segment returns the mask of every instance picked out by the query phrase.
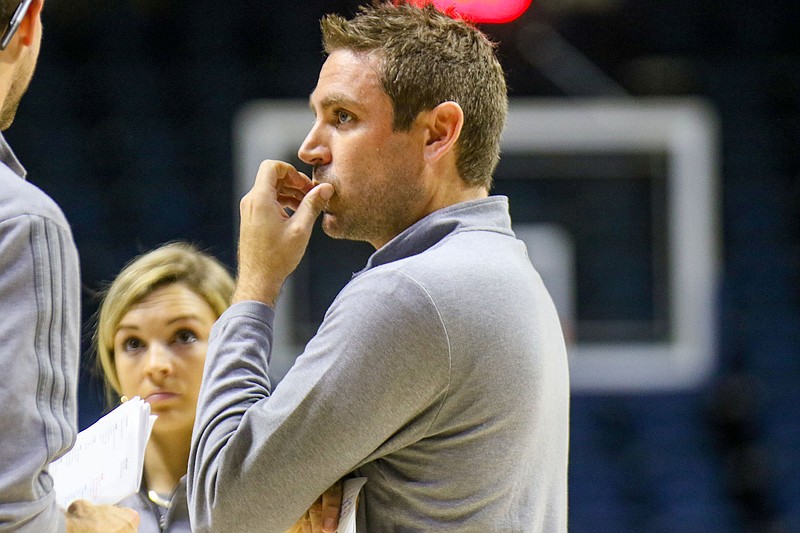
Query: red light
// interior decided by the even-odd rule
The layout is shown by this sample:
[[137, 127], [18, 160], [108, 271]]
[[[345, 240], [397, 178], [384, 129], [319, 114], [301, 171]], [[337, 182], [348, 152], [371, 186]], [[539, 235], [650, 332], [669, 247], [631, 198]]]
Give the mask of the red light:
[[[531, 0], [434, 0], [433, 4], [441, 11], [446, 12], [451, 9], [457, 14], [476, 23], [506, 23], [514, 20], [524, 13], [531, 4]], [[419, 5], [429, 4], [431, 0], [413, 0], [412, 3]]]

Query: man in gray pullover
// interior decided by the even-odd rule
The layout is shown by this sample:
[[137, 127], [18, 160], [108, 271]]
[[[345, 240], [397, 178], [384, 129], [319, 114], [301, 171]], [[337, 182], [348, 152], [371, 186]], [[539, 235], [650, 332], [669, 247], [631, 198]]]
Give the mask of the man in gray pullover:
[[[189, 497], [193, 527], [198, 531], [277, 532], [294, 522], [324, 489], [343, 476], [367, 477], [359, 505], [359, 532], [566, 532], [569, 387], [565, 345], [554, 306], [523, 245], [513, 234], [506, 197], [488, 196], [507, 110], [506, 85], [492, 45], [476, 28], [433, 9], [386, 3], [363, 9], [351, 20], [329, 15], [321, 23], [327, 58], [309, 102], [316, 118], [299, 151], [299, 158], [313, 167], [313, 181], [287, 163], [265, 160], [241, 206], [239, 277], [233, 305], [216, 323], [211, 335], [190, 458]], [[295, 269], [306, 248], [313, 222], [323, 212], [322, 229], [332, 237], [368, 241], [377, 251], [334, 300], [320, 328], [279, 386], [272, 390], [267, 376], [276, 299], [286, 277]]]
[[[0, 363], [4, 376], [0, 391], [0, 532], [96, 532], [109, 533], [134, 531], [140, 519], [134, 511], [110, 506], [95, 506], [83, 501], [75, 503], [66, 514], [57, 507], [47, 466], [73, 446], [77, 431], [77, 378], [80, 342], [80, 305], [78, 257], [69, 226], [58, 206], [37, 187], [25, 181], [25, 171], [0, 133]], [[19, 103], [33, 75], [41, 43], [43, 0], [0, 0], [0, 129], [5, 130], [12, 124]]]

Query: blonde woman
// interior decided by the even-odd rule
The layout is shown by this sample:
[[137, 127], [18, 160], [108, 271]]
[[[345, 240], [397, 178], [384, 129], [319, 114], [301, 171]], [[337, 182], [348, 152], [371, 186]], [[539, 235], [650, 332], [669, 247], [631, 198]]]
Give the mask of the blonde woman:
[[[99, 313], [95, 342], [99, 365], [103, 374], [110, 406], [118, 403], [121, 397], [139, 396], [150, 404], [152, 413], [158, 416], [146, 450], [141, 490], [119, 504], [136, 509], [141, 517], [140, 532], [191, 532], [186, 496], [186, 474], [193, 426], [210, 330], [215, 321], [229, 305], [235, 283], [223, 265], [214, 258], [185, 243], [170, 243], [138, 257], [125, 267], [107, 289]], [[335, 486], [325, 493], [298, 522], [291, 531], [334, 531], [341, 499], [340, 486]]]

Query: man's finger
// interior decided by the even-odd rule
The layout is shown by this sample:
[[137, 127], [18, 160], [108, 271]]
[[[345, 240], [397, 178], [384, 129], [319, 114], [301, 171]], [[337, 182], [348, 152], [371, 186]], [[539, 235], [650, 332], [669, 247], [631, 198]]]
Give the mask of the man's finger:
[[262, 194], [267, 191], [276, 191], [279, 176], [286, 171], [285, 167], [287, 164], [278, 161], [264, 160], [259, 166], [252, 188], [252, 190]]
[[340, 515], [343, 488], [341, 482], [337, 482], [322, 494], [322, 528], [324, 533], [333, 533], [337, 528]]
[[312, 188], [312, 181], [304, 174], [300, 172], [292, 165], [283, 161], [271, 160], [263, 160], [257, 172], [253, 188], [260, 191], [267, 190], [275, 191], [284, 188], [291, 189], [295, 189], [306, 192]]
[[302, 227], [308, 229], [309, 233], [316, 219], [324, 209], [328, 201], [334, 193], [334, 189], [332, 185], [327, 183], [323, 183], [316, 186], [307, 194], [300, 204], [292, 217], [293, 223], [298, 224]]
[[322, 533], [321, 498], [320, 497], [313, 503], [307, 512], [308, 520], [308, 531], [311, 533]]

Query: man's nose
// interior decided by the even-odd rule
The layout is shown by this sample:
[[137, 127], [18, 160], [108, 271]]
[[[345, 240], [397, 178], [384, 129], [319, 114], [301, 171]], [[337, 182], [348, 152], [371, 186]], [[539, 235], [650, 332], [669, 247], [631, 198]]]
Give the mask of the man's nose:
[[328, 164], [331, 159], [331, 154], [325, 134], [323, 132], [324, 125], [315, 122], [298, 150], [298, 156], [301, 161], [314, 167]]

